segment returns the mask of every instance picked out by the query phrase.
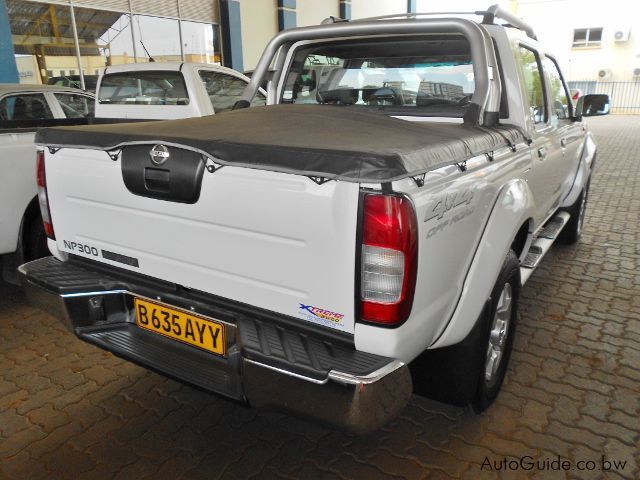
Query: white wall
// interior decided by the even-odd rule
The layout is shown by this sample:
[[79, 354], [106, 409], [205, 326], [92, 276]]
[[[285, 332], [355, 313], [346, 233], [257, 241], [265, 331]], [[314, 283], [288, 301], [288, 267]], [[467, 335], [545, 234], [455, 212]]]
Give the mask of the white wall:
[[30, 55], [28, 56], [24, 56], [16, 56], [16, 65], [18, 70], [19, 76], [19, 82], [23, 84], [40, 84], [40, 76], [38, 70], [37, 62], [35, 56]]
[[[519, 0], [518, 5], [518, 16], [526, 19], [534, 28], [540, 40], [548, 50], [558, 56], [566, 77], [570, 80], [596, 80], [598, 71], [603, 69], [611, 70], [612, 74], [608, 80], [629, 81], [633, 78], [633, 68], [640, 68], [640, 2], [625, 0], [558, 0], [544, 4], [539, 0]], [[573, 30], [581, 28], [599, 28], [603, 28], [602, 43], [600, 47], [572, 48]], [[615, 42], [613, 36], [617, 30], [630, 30], [631, 34], [628, 42]]]
[[407, 11], [407, 0], [352, 0], [351, 5], [352, 19], [354, 19], [391, 14], [404, 13]]
[[433, 12], [469, 12], [482, 11], [494, 4], [498, 4], [503, 8], [509, 10], [513, 1], [511, 0], [448, 0], [444, 2], [431, 0], [416, 0], [416, 9], [418, 13]]
[[242, 0], [240, 3], [243, 57], [244, 70], [252, 70], [257, 63], [264, 49], [268, 42], [278, 31], [277, 8], [277, 0]]
[[330, 16], [339, 17], [339, 4], [338, 0], [297, 0], [297, 26], [301, 26], [318, 25], [326, 18]]

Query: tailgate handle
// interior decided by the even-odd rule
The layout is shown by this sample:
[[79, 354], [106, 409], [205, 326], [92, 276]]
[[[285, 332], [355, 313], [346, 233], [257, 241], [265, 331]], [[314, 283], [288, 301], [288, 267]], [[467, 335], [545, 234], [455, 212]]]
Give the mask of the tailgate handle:
[[144, 178], [145, 186], [148, 191], [162, 193], [166, 193], [170, 192], [170, 170], [147, 167], [144, 170]]

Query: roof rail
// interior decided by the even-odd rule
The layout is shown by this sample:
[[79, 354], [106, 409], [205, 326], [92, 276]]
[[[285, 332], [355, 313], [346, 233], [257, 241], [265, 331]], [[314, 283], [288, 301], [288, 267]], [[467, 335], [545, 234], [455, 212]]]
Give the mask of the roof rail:
[[494, 4], [485, 11], [460, 11], [438, 12], [410, 13], [405, 13], [377, 16], [351, 20], [351, 22], [359, 22], [377, 20], [384, 20], [404, 18], [413, 18], [437, 15], [478, 15], [483, 16], [482, 24], [493, 24], [496, 18], [506, 21], [507, 25], [524, 31], [531, 39], [538, 40], [534, 32], [532, 27], [521, 19], [500, 7], [498, 4]]
[[476, 15], [479, 13], [475, 11], [450, 11], [446, 12], [433, 12], [411, 13], [404, 13], [392, 14], [377, 16], [362, 18], [354, 19], [349, 22], [359, 22], [375, 20], [400, 19], [398, 18], [412, 18], [428, 16], [441, 15]]

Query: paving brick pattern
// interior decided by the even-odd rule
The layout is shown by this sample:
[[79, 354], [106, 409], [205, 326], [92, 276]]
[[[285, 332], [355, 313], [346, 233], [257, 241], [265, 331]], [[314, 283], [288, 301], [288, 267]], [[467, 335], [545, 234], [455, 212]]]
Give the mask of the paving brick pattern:
[[[527, 478], [640, 478], [640, 117], [617, 116], [590, 121], [600, 143], [597, 174], [593, 180], [585, 233], [577, 247], [555, 246], [523, 291], [519, 329], [508, 377], [496, 405], [480, 416], [415, 396], [401, 416], [380, 431], [367, 437], [354, 437], [287, 416], [251, 410], [145, 370], [76, 340], [52, 317], [28, 305], [20, 289], [0, 285], [0, 479], [136, 478], [242, 479], [255, 478], [314, 479]], [[482, 467], [483, 462], [524, 457], [550, 461], [559, 456], [573, 463], [596, 470], [511, 470], [506, 473]], [[602, 458], [626, 461], [624, 470], [600, 471]]]

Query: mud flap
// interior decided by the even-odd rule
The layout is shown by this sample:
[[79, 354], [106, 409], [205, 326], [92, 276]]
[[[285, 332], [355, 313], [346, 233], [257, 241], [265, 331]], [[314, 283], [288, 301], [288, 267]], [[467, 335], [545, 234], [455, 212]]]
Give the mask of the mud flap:
[[409, 365], [414, 387], [414, 393], [431, 399], [458, 406], [466, 406], [474, 400], [483, 364], [488, 318], [491, 306], [490, 298], [486, 303], [473, 328], [464, 340], [457, 344], [447, 347], [425, 351]]

